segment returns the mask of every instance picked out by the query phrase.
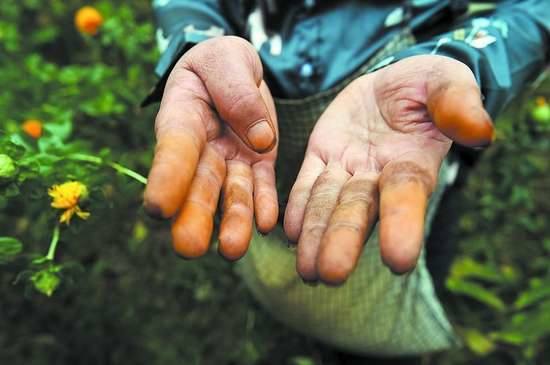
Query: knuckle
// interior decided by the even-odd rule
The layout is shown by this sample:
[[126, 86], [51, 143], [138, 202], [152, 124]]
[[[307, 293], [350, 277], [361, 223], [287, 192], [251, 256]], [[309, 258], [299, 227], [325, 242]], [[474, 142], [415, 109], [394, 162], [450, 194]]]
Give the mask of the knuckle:
[[236, 184], [232, 184], [224, 190], [224, 211], [232, 210], [233, 211], [239, 211], [247, 215], [250, 212], [253, 205], [252, 196], [249, 189], [245, 188]]
[[233, 87], [228, 89], [232, 91], [227, 97], [228, 105], [223, 114], [224, 119], [237, 120], [242, 118], [246, 118], [250, 115], [252, 110], [258, 106], [262, 106], [263, 104], [261, 97], [257, 89], [243, 85]]
[[203, 159], [204, 163], [200, 164], [197, 170], [197, 175], [204, 175], [205, 177], [211, 184], [210, 186], [216, 186], [221, 187], [226, 173], [226, 166], [224, 158], [218, 153], [215, 149], [207, 147], [204, 152]]
[[204, 181], [204, 185], [211, 188], [216, 187], [220, 187], [222, 183], [223, 176], [219, 173], [220, 169], [218, 167], [208, 166], [199, 166], [197, 169], [196, 176], [201, 178], [202, 181]]
[[365, 227], [364, 228], [365, 224], [359, 224], [358, 222], [354, 222], [341, 219], [343, 220], [338, 220], [331, 222], [329, 229], [332, 232], [337, 232], [342, 230], [351, 231], [359, 234], [363, 232]]
[[380, 182], [381, 188], [388, 186], [391, 186], [404, 183], [416, 183], [422, 186], [429, 192], [432, 190], [436, 183], [436, 177], [427, 170], [427, 169], [420, 166], [416, 163], [411, 161], [401, 161], [388, 165], [384, 170]]
[[325, 231], [327, 226], [326, 224], [321, 222], [315, 221], [306, 220], [302, 229], [302, 233], [305, 237], [314, 238], [320, 238]]

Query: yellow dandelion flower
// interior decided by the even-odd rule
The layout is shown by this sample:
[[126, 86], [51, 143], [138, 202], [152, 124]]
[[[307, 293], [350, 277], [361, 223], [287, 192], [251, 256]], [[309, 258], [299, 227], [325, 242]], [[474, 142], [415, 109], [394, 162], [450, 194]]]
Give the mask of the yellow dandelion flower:
[[88, 193], [87, 187], [83, 184], [77, 181], [70, 181], [59, 185], [54, 185], [48, 189], [48, 193], [52, 198], [51, 206], [57, 209], [61, 209], [65, 210], [60, 217], [60, 223], [65, 223], [69, 224], [71, 219], [75, 214], [82, 219], [87, 219], [91, 213], [82, 211], [78, 204], [83, 199], [87, 197]]

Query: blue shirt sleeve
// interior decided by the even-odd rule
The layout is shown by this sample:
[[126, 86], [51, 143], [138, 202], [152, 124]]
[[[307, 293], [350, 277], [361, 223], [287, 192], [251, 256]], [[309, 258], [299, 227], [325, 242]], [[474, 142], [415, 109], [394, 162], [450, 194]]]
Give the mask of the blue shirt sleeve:
[[492, 116], [498, 114], [513, 97], [520, 93], [524, 86], [542, 72], [549, 59], [550, 31], [550, 0], [529, 0], [527, 1], [516, 1], [494, 2], [491, 10], [476, 14], [457, 27], [443, 34], [421, 41], [416, 45], [398, 53], [384, 64], [392, 63], [409, 56], [431, 54], [448, 56], [464, 63], [471, 68], [479, 84], [485, 99], [485, 107]]
[[204, 40], [218, 36], [234, 34], [234, 30], [222, 12], [218, 1], [208, 0], [153, 0], [153, 7], [156, 23], [158, 27], [156, 31], [157, 42], [161, 52], [161, 56], [155, 68], [155, 74], [161, 79], [141, 105], [146, 105], [152, 102], [160, 100], [162, 91], [171, 69], [179, 58], [192, 46]]

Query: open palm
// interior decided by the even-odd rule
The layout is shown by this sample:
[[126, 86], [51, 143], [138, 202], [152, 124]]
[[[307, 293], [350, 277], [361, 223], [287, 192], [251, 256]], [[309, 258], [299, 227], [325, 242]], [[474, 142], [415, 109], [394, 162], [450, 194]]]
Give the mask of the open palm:
[[472, 146], [481, 146], [490, 143], [493, 135], [492, 124], [481, 103], [480, 93], [472, 72], [460, 62], [442, 56], [417, 56], [402, 61], [356, 80], [340, 93], [323, 114], [312, 132], [302, 167], [291, 192], [285, 214], [285, 231], [290, 239], [298, 242], [297, 270], [304, 279], [310, 281], [321, 280], [330, 284], [339, 284], [346, 280], [356, 265], [366, 238], [378, 217], [380, 221], [380, 248], [383, 261], [395, 272], [405, 272], [415, 267], [422, 245], [427, 201], [436, 184], [439, 168], [453, 141]]

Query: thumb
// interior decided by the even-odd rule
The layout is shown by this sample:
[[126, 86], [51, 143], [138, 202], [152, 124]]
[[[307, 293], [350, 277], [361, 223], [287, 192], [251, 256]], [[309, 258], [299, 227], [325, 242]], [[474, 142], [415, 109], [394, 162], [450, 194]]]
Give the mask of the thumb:
[[432, 73], [428, 79], [427, 88], [427, 105], [428, 111], [434, 123], [440, 131], [455, 142], [468, 147], [483, 147], [492, 143], [495, 137], [494, 127], [490, 116], [483, 107], [480, 90], [472, 73], [467, 66], [457, 61], [449, 59], [448, 61], [439, 63], [440, 70]]
[[229, 36], [212, 39], [201, 43], [191, 49], [184, 61], [184, 67], [194, 72], [203, 82], [219, 115], [244, 143], [253, 150], [261, 153], [270, 151], [276, 144], [277, 139], [274, 122], [270, 116], [267, 105], [273, 100], [264, 100], [260, 88], [263, 78], [262, 64], [255, 49], [245, 39]]

